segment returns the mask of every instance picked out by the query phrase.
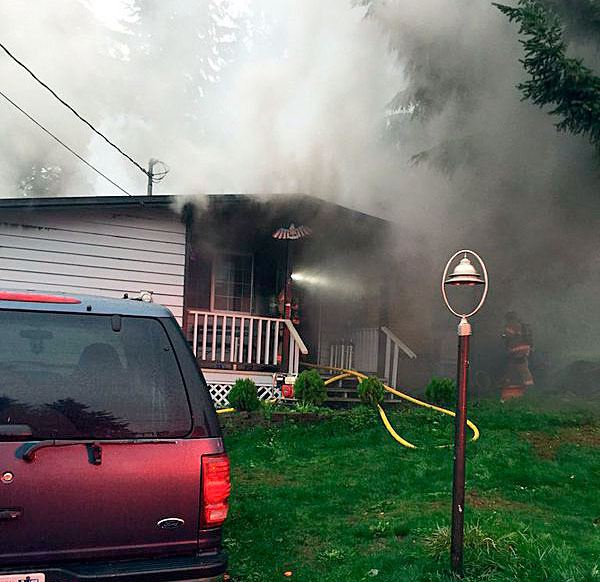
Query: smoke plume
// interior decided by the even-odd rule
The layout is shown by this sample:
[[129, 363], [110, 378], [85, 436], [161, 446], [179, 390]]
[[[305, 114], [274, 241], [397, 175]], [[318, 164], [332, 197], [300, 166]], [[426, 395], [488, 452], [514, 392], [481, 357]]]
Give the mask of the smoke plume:
[[[556, 133], [551, 116], [522, 100], [516, 86], [524, 77], [517, 31], [490, 2], [478, 0], [362, 0], [179, 0], [39, 1], [34, 9], [24, 0], [3, 1], [4, 42], [64, 97], [142, 164], [153, 156], [169, 164], [171, 172], [155, 191], [201, 196], [206, 193], [308, 193], [392, 220], [397, 226], [397, 255], [420, 259], [405, 276], [411, 283], [408, 301], [418, 305], [421, 285], [435, 290], [445, 257], [458, 248], [475, 247], [488, 259], [493, 291], [482, 319], [489, 342], [496, 341], [505, 311], [515, 309], [532, 324], [541, 349], [556, 359], [598, 355], [600, 259], [598, 237], [600, 163], [585, 138]], [[0, 150], [1, 196], [120, 193], [84, 167], [3, 101], [0, 107], [4, 136]], [[145, 176], [102, 143], [7, 58], [0, 59], [6, 93], [131, 193], [145, 192]], [[571, 50], [598, 71], [599, 53], [583, 23], [574, 20], [569, 31]], [[442, 309], [440, 304], [420, 305], [421, 309]]]

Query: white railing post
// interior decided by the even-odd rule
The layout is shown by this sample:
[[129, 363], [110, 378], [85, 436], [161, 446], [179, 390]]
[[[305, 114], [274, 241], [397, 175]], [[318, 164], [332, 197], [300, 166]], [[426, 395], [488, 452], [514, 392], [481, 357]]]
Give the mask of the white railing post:
[[273, 365], [277, 366], [277, 357], [279, 350], [279, 332], [280, 322], [276, 320], [275, 327], [273, 347]]
[[227, 316], [224, 315], [223, 318], [222, 328], [221, 347], [221, 362], [225, 361], [226, 336], [227, 328]]
[[233, 349], [231, 362], [233, 363], [237, 362], [238, 354], [238, 342], [237, 329], [238, 325], [236, 319], [236, 326], [234, 330], [234, 334], [232, 339], [233, 345]]
[[294, 350], [295, 344], [294, 339], [290, 337], [288, 355], [288, 371], [290, 375], [294, 375], [294, 369], [295, 359]]
[[194, 313], [194, 321], [193, 342], [193, 350], [194, 356], [198, 357], [197, 356], [197, 352], [198, 332], [198, 313]]
[[300, 350], [299, 346], [295, 343], [295, 359], [294, 370], [294, 374], [298, 374], [299, 372], [299, 368]]
[[231, 331], [229, 347], [229, 362], [235, 362], [236, 342], [236, 322], [237, 320], [235, 316], [232, 316]]
[[370, 360], [373, 371], [377, 371], [379, 366], [378, 358], [379, 354], [379, 329], [372, 329], [370, 336], [370, 355], [371, 359]]
[[271, 320], [267, 321], [267, 332], [265, 345], [264, 360], [264, 364], [269, 364], [270, 358], [270, 347], [271, 325]]
[[394, 347], [393, 366], [392, 379], [390, 379], [390, 382], [393, 387], [397, 386], [398, 382], [398, 376], [399, 354], [399, 346], [396, 344]]
[[250, 318], [249, 321], [249, 333], [247, 353], [247, 363], [252, 363], [252, 356], [253, 338], [254, 318]]
[[256, 363], [259, 364], [261, 363], [261, 359], [262, 337], [262, 329], [263, 319], [261, 318], [259, 319], [258, 320], [257, 339], [256, 352]]
[[206, 360], [207, 337], [208, 318], [208, 314], [204, 314], [203, 319], [203, 326], [202, 347], [202, 360]]
[[241, 363], [243, 362], [243, 354], [245, 327], [245, 318], [241, 316], [240, 325], [240, 342], [239, 346], [238, 362]]
[[212, 337], [212, 360], [215, 361], [216, 359], [216, 344], [217, 322], [217, 314], [213, 315]]
[[390, 371], [391, 353], [391, 338], [386, 335], [386, 345], [385, 360], [385, 364], [384, 377], [391, 383]]
[[[385, 376], [389, 381], [391, 386], [397, 386], [398, 382], [398, 372], [400, 356], [400, 349], [409, 359], [416, 359], [418, 355], [414, 352], [400, 339], [390, 330], [386, 327], [381, 327], [381, 330], [384, 334], [386, 338], [385, 371]], [[391, 350], [392, 344], [394, 348], [393, 357]]]

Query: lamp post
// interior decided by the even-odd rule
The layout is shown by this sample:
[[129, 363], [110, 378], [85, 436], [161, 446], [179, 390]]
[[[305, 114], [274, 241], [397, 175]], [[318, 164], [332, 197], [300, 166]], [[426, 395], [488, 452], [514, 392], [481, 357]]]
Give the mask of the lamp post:
[[[468, 250], [461, 250], [453, 255], [449, 260], [444, 270], [441, 282], [441, 290], [444, 301], [451, 313], [460, 319], [458, 327], [457, 395], [455, 423], [454, 462], [452, 508], [451, 549], [451, 563], [452, 571], [458, 575], [463, 574], [464, 526], [466, 426], [467, 412], [467, 393], [470, 338], [472, 331], [468, 318], [476, 314], [482, 307], [486, 298], [488, 290], [488, 275], [484, 262], [475, 252]], [[460, 313], [451, 306], [446, 291], [446, 286], [475, 286], [483, 285], [483, 292], [480, 300], [476, 307], [469, 313]], [[483, 277], [477, 272], [468, 255], [476, 258], [482, 269]], [[460, 255], [464, 255], [451, 274], [448, 273], [452, 265]]]

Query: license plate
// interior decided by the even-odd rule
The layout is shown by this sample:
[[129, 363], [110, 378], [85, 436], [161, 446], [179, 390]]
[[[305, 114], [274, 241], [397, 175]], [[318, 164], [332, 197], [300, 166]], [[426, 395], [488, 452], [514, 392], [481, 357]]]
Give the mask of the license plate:
[[45, 575], [42, 573], [24, 573], [20, 574], [0, 574], [0, 582], [45, 582]]

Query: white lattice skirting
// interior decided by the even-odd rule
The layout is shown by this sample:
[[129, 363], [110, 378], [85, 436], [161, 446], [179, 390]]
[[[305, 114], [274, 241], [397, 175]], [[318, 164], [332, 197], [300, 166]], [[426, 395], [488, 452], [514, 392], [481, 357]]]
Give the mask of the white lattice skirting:
[[[223, 407], [229, 405], [228, 399], [228, 395], [233, 385], [233, 382], [229, 383], [209, 383], [209, 390], [214, 403], [216, 407]], [[259, 399], [264, 400], [281, 397], [281, 391], [271, 385], [257, 385], [257, 391]]]

